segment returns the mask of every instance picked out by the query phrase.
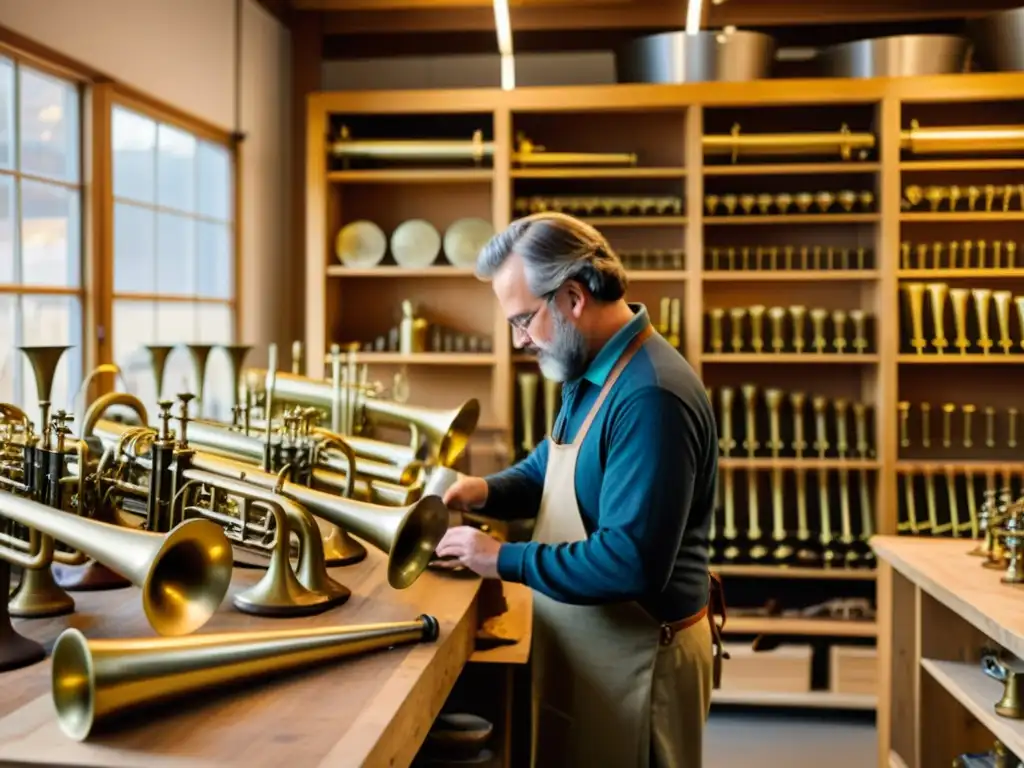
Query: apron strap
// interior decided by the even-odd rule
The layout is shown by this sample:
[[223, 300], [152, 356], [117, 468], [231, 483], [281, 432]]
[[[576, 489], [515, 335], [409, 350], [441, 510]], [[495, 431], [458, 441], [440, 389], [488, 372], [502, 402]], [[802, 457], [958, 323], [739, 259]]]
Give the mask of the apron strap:
[[601, 391], [575, 436], [573, 443], [578, 445], [582, 443], [592, 423], [612, 388], [625, 367], [646, 340], [653, 332], [653, 327], [649, 324], [637, 334], [617, 361], [604, 384]]
[[[727, 611], [723, 585], [719, 574], [709, 573], [710, 581], [709, 604], [707, 613], [711, 630], [713, 650], [713, 689], [721, 688], [722, 666], [723, 660], [730, 657], [725, 650], [722, 638], [722, 630], [725, 626], [727, 618]], [[722, 619], [720, 624], [716, 622], [714, 617], [717, 613]]]

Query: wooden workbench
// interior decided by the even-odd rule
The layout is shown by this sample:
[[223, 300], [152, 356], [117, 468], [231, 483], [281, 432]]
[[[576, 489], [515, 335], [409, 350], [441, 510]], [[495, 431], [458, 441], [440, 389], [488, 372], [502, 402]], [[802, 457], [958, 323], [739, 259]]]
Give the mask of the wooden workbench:
[[[160, 707], [154, 714], [128, 719], [114, 731], [78, 744], [59, 731], [50, 694], [50, 660], [0, 675], [0, 763], [197, 768], [201, 766], [405, 766], [411, 763], [465, 665], [473, 657], [481, 579], [426, 571], [410, 589], [397, 591], [386, 584], [384, 555], [370, 547], [366, 560], [354, 566], [331, 569], [331, 575], [354, 592], [347, 603], [318, 616], [293, 619], [268, 619], [244, 615], [232, 608], [229, 596], [255, 582], [262, 572], [236, 568], [231, 590], [218, 612], [200, 632], [412, 620], [424, 612], [436, 617], [441, 628], [438, 641], [386, 650], [263, 681], [234, 692], [203, 694]], [[75, 593], [76, 613], [55, 619], [14, 622], [20, 632], [50, 647], [64, 627], [76, 627], [90, 637], [152, 636], [152, 632], [141, 615], [139, 590], [133, 588], [109, 592]], [[480, 653], [480, 662], [522, 663], [529, 654], [529, 620], [520, 615], [532, 611], [528, 590], [504, 584], [508, 604], [517, 608], [518, 619], [491, 619], [526, 631], [521, 643]]]
[[987, 752], [998, 737], [1012, 752], [1024, 757], [1024, 721], [998, 716], [993, 709], [1003, 692], [1003, 684], [986, 676], [979, 665], [982, 649], [1004, 648], [1010, 655], [1024, 659], [1024, 587], [1000, 583], [1004, 571], [982, 568], [983, 558], [968, 554], [979, 542], [969, 540], [879, 536], [870, 540], [879, 560], [879, 629], [878, 636], [880, 683], [878, 715], [879, 765], [914, 768], [949, 765], [961, 753]]

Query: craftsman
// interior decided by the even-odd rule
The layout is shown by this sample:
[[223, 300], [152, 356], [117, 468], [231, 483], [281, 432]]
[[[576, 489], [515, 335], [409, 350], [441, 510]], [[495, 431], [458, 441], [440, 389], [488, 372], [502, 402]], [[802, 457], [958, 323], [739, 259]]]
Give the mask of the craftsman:
[[653, 329], [645, 306], [625, 302], [626, 271], [606, 240], [592, 226], [564, 214], [544, 213], [520, 219], [491, 239], [478, 257], [477, 276], [491, 281], [496, 298], [512, 327], [514, 346], [536, 353], [542, 375], [562, 383], [562, 404], [551, 436], [516, 465], [489, 477], [461, 477], [444, 496], [449, 507], [502, 519], [536, 517], [532, 542], [502, 543], [470, 526], [452, 527], [437, 548], [437, 554], [487, 577], [524, 583], [534, 590], [533, 687], [536, 718], [534, 768], [585, 766], [692, 768], [701, 764], [702, 742], [717, 661], [717, 627], [713, 617], [718, 588], [708, 575], [708, 535], [715, 499], [717, 440], [714, 415], [701, 381], [680, 353]]

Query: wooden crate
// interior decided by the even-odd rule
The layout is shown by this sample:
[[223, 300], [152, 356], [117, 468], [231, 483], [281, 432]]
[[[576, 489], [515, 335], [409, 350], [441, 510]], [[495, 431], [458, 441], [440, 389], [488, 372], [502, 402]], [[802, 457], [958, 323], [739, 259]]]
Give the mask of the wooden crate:
[[878, 680], [878, 670], [877, 649], [873, 647], [833, 645], [830, 649], [830, 690], [834, 693], [876, 695]]
[[722, 687], [724, 691], [802, 693], [811, 691], [812, 648], [808, 645], [782, 645], [772, 650], [755, 652], [749, 645], [725, 643], [725, 648], [730, 657], [723, 662]]

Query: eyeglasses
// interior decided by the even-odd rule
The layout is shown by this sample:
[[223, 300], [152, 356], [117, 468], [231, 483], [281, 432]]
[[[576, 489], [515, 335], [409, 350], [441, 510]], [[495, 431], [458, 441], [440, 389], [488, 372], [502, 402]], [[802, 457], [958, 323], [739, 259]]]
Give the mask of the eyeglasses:
[[540, 307], [528, 313], [522, 314], [510, 319], [509, 322], [513, 329], [522, 333], [527, 333], [536, 316], [543, 307], [551, 303], [557, 293], [557, 289], [548, 293], [540, 297], [543, 303]]

